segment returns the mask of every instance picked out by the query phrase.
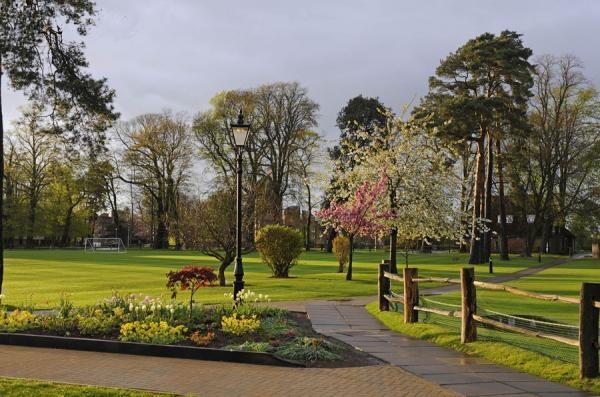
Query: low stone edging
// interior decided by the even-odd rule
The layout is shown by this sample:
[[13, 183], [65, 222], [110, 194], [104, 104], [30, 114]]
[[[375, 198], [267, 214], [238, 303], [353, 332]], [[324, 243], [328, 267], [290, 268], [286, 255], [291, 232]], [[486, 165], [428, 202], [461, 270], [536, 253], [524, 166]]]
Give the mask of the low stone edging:
[[272, 354], [264, 352], [232, 351], [222, 349], [172, 345], [162, 345], [99, 339], [28, 334], [12, 333], [0, 333], [0, 344], [8, 345], [88, 351], [163, 357], [216, 361], [278, 366], [289, 367], [306, 367], [302, 363], [280, 358]]

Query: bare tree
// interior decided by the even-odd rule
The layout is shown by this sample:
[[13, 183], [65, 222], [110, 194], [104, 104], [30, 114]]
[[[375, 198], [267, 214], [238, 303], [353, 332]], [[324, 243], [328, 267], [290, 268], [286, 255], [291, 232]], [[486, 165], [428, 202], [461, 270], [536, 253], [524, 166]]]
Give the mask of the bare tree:
[[[299, 186], [299, 196], [305, 198], [307, 213], [306, 222], [304, 226], [305, 250], [309, 251], [311, 247], [311, 235], [312, 211], [314, 207], [313, 190], [317, 176], [316, 168], [320, 161], [322, 153], [320, 149], [321, 140], [321, 136], [312, 131], [304, 131], [302, 135], [299, 146], [300, 148], [297, 152], [292, 162], [292, 169]], [[302, 189], [307, 194], [303, 194]]]
[[528, 230], [526, 254], [530, 255], [536, 235], [542, 235], [541, 247], [545, 251], [554, 227], [564, 227], [569, 216], [577, 206], [588, 198], [593, 192], [589, 183], [590, 174], [600, 159], [600, 101], [596, 89], [587, 82], [581, 71], [582, 67], [576, 58], [568, 55], [558, 58], [548, 54], [537, 59], [534, 90], [535, 94], [530, 103], [529, 119], [533, 129], [530, 135], [513, 141], [511, 148], [513, 155], [511, 159], [511, 186], [517, 196], [516, 203], [523, 219], [529, 215], [533, 220], [532, 228]]
[[268, 179], [273, 198], [273, 221], [280, 223], [284, 199], [288, 191], [293, 174], [294, 160], [303, 143], [303, 133], [317, 125], [316, 117], [319, 106], [308, 97], [307, 90], [295, 82], [293, 83], [277, 83], [259, 87], [256, 91], [256, 115], [260, 133], [255, 137], [264, 154], [264, 175]]
[[45, 189], [49, 185], [50, 169], [52, 162], [56, 160], [56, 147], [54, 137], [45, 130], [45, 126], [41, 122], [41, 116], [42, 108], [36, 104], [24, 111], [21, 118], [16, 123], [15, 133], [18, 149], [21, 153], [19, 164], [21, 171], [20, 179], [18, 185], [24, 196], [27, 203], [26, 247], [32, 248], [36, 224], [39, 204]]
[[[235, 193], [226, 188], [213, 192], [208, 198], [188, 197], [181, 200], [180, 204], [182, 217], [181, 222], [182, 227], [185, 231], [182, 236], [186, 248], [197, 250], [220, 261], [218, 277], [221, 286], [226, 286], [225, 271], [235, 258], [236, 248], [236, 226]], [[244, 252], [248, 252], [252, 246], [250, 242], [244, 242]]]
[[189, 180], [192, 165], [193, 147], [189, 124], [183, 115], [176, 115], [166, 112], [161, 114], [145, 114], [115, 128], [116, 134], [123, 146], [123, 154], [118, 162], [127, 168], [136, 168], [135, 178], [128, 179], [134, 173], [125, 173], [123, 169], [119, 169], [119, 178], [128, 183], [132, 183], [141, 187], [151, 196], [155, 204], [154, 212], [156, 217], [157, 227], [154, 248], [168, 248], [170, 234], [175, 236], [179, 248], [181, 236], [178, 229], [179, 221], [179, 216], [177, 204], [180, 192]]

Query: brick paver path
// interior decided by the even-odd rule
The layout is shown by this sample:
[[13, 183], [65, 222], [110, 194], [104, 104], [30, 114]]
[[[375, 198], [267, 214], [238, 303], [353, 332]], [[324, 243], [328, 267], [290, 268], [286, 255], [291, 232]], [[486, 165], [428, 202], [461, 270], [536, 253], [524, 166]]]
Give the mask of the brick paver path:
[[82, 384], [139, 389], [197, 395], [204, 397], [233, 396], [254, 397], [287, 396], [309, 397], [390, 396], [443, 397], [457, 396], [454, 393], [392, 365], [327, 369], [291, 368], [143, 356], [10, 346], [0, 346], [0, 376], [14, 377]]
[[389, 330], [364, 309], [365, 297], [355, 301], [321, 302], [314, 302], [307, 304], [306, 309], [316, 331], [334, 337], [431, 382], [437, 383], [445, 388], [466, 396], [518, 396], [522, 397], [535, 396], [572, 397], [589, 395], [559, 384], [551, 382], [476, 358], [472, 357], [420, 340], [409, 337]]

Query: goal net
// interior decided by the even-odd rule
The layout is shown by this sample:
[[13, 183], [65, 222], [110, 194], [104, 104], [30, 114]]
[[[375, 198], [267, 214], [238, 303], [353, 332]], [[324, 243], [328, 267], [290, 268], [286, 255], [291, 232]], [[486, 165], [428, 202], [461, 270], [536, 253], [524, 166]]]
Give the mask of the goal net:
[[127, 252], [126, 248], [121, 238], [85, 238], [84, 245], [84, 250], [87, 252]]

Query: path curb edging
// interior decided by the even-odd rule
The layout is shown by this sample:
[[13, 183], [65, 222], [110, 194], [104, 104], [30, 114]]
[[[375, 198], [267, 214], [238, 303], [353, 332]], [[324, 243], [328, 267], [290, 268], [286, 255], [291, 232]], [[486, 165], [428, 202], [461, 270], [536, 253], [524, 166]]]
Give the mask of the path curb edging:
[[302, 363], [280, 358], [272, 354], [264, 352], [252, 352], [188, 346], [164, 345], [85, 338], [13, 333], [0, 333], [0, 344], [8, 345], [75, 350], [150, 356], [193, 359], [200, 360], [219, 361], [288, 367], [306, 367]]

